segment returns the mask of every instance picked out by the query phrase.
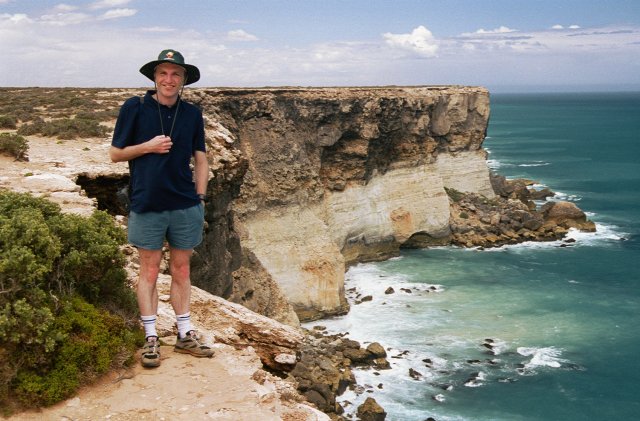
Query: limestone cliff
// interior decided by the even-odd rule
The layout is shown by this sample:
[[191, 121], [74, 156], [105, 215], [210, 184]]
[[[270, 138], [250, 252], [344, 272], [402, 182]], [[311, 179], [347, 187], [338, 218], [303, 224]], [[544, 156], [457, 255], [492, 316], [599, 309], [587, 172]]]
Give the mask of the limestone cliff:
[[[205, 116], [208, 150], [212, 176], [209, 182], [205, 240], [193, 256], [193, 284], [279, 321], [295, 325], [297, 321], [346, 311], [343, 281], [346, 266], [359, 261], [382, 259], [395, 255], [403, 244], [423, 244], [447, 240], [450, 235], [449, 201], [444, 187], [493, 196], [482, 145], [489, 115], [489, 93], [481, 87], [437, 87], [206, 89], [186, 90], [185, 98], [201, 107]], [[95, 206], [122, 215], [124, 211], [116, 199], [117, 191], [128, 183], [127, 165], [108, 162], [109, 137], [60, 141], [28, 135], [30, 160], [25, 163], [3, 158], [0, 185], [49, 197], [68, 211], [89, 214]], [[79, 112], [66, 103], [50, 105], [51, 97], [89, 98], [96, 114], [112, 115], [127, 97], [142, 94], [142, 90], [9, 90], [4, 91], [18, 107], [22, 101], [31, 111], [31, 119], [66, 116]], [[101, 123], [113, 128], [114, 119]]]
[[246, 169], [235, 199], [227, 204], [235, 216], [233, 228], [245, 253], [250, 253], [276, 281], [301, 318], [306, 319], [343, 312], [348, 308], [344, 295], [344, 274], [346, 265], [359, 261], [381, 259], [397, 254], [400, 246], [416, 234], [438, 238], [449, 235], [449, 202], [444, 187], [494, 196], [482, 146], [489, 116], [489, 94], [485, 89], [468, 87], [383, 87], [379, 88], [304, 88], [203, 90], [192, 92], [190, 99], [198, 104], [211, 119], [217, 121], [225, 129], [227, 147], [240, 150]]

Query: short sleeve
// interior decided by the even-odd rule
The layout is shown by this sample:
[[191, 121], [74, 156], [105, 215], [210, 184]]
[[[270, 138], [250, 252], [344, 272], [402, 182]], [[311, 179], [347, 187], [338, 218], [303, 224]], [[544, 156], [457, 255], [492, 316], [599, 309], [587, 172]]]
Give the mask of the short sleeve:
[[140, 98], [136, 96], [126, 100], [120, 109], [116, 123], [111, 144], [113, 146], [121, 149], [133, 144], [136, 128], [136, 123], [140, 105]]

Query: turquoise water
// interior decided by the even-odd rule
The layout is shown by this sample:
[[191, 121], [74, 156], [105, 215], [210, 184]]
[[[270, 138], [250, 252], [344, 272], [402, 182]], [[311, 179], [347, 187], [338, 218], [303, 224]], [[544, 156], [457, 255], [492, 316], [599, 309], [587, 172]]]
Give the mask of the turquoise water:
[[[503, 176], [530, 178], [558, 193], [558, 199], [574, 201], [598, 225], [596, 234], [571, 233], [576, 242], [533, 243], [482, 251], [447, 247], [403, 252], [400, 257], [385, 262], [359, 265], [348, 270], [346, 286], [374, 299], [354, 306], [347, 316], [320, 322], [333, 332], [348, 332], [352, 340], [380, 342], [388, 351], [392, 370], [356, 370], [357, 382], [366, 387], [363, 393], [348, 392], [341, 398], [350, 412], [368, 396], [373, 396], [388, 412], [387, 420], [423, 420], [430, 416], [438, 420], [628, 420], [640, 418], [640, 203], [640, 94], [610, 94], [555, 94], [493, 95], [491, 118], [485, 147], [490, 151], [490, 165]], [[409, 376], [409, 367], [421, 374], [417, 380]], [[389, 285], [396, 293], [384, 294]]]

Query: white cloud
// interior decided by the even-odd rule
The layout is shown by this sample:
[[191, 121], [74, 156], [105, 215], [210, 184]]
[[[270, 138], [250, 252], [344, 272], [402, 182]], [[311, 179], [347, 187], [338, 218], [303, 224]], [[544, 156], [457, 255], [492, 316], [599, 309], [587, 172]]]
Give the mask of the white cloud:
[[479, 29], [474, 33], [481, 34], [501, 34], [515, 32], [518, 30], [511, 29], [505, 26], [499, 26], [501, 27], [491, 30]]
[[[561, 30], [566, 28], [562, 25], [558, 24], [553, 26], [550, 29]], [[576, 24], [568, 26], [568, 29], [578, 29], [582, 28], [578, 25], [574, 25]]]
[[125, 5], [129, 3], [131, 1], [129, 0], [100, 0], [90, 4], [89, 7], [92, 9], [99, 9], [112, 8]]
[[384, 33], [383, 36], [385, 39], [387, 44], [393, 47], [397, 47], [413, 51], [425, 57], [435, 57], [438, 50], [438, 43], [431, 32], [425, 26], [419, 26], [410, 33], [408, 34], [400, 34]]
[[175, 32], [176, 30], [175, 28], [156, 26], [152, 27], [147, 27], [141, 28], [141, 31], [148, 32]]
[[69, 12], [77, 10], [78, 8], [79, 7], [63, 3], [60, 3], [53, 8], [54, 11], [63, 12]]
[[640, 30], [639, 26], [594, 28], [555, 30], [478, 33], [474, 32], [437, 39], [423, 26], [400, 34], [385, 34], [373, 41], [318, 42], [293, 48], [285, 45], [269, 47], [269, 43], [226, 43], [228, 34], [167, 27], [120, 28], [115, 31], [111, 20], [102, 20], [99, 25], [94, 24], [102, 10], [91, 15], [52, 14], [46, 20], [22, 14], [0, 14], [0, 42], [4, 49], [16, 52], [11, 64], [0, 63], [4, 86], [93, 86], [134, 87], [147, 86], [147, 81], [138, 71], [141, 65], [157, 56], [160, 49], [169, 46], [182, 52], [187, 60], [200, 68], [203, 76], [196, 86], [264, 86], [293, 85], [308, 86], [454, 84], [488, 85], [493, 84], [572, 83], [623, 82], [640, 84]]
[[9, 22], [12, 24], [30, 23], [34, 21], [25, 14], [19, 13], [17, 14], [0, 14], [0, 22]]
[[239, 30], [232, 30], [227, 33], [227, 39], [231, 41], [257, 41], [258, 39], [259, 38], [241, 29], [237, 29]]
[[120, 8], [116, 9], [112, 9], [108, 11], [101, 15], [99, 19], [103, 20], [108, 19], [113, 19], [125, 17], [129, 17], [134, 15], [137, 13], [137, 9], [124, 8]]
[[61, 13], [42, 15], [39, 19], [40, 21], [51, 25], [60, 26], [75, 25], [88, 22], [92, 20], [91, 16], [85, 13], [75, 12], [71, 12], [69, 13]]

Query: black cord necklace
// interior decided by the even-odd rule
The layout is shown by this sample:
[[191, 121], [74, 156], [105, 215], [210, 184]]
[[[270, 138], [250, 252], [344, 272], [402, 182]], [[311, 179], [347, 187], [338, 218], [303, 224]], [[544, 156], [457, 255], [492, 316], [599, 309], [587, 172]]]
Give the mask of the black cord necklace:
[[[172, 136], [173, 131], [177, 119], [178, 111], [180, 103], [180, 98], [178, 98], [178, 101], [176, 106], [176, 110], [169, 134], [168, 137], [171, 138]], [[158, 110], [160, 122], [161, 127], [162, 135], [165, 136], [165, 132], [163, 122], [163, 120], [160, 108], [160, 104], [158, 101]]]
[[[184, 88], [184, 84], [181, 89], [181, 93], [178, 97], [177, 101], [176, 110], [169, 134], [168, 138], [172, 138], [173, 129], [174, 129], [177, 118], [179, 108], [181, 100], [182, 92]], [[158, 89], [158, 88], [156, 84], [156, 89], [157, 105], [162, 134], [164, 136], [166, 136], [165, 133], [161, 111], [160, 107]]]

